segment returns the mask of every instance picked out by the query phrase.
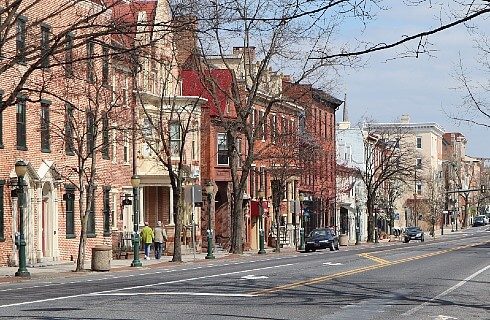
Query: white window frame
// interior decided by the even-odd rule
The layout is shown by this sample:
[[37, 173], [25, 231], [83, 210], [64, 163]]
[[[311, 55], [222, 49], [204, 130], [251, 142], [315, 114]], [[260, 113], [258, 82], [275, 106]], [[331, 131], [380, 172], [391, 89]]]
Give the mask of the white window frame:
[[[175, 121], [170, 121], [168, 125], [169, 135], [169, 142], [170, 148], [171, 158], [179, 158], [180, 151], [182, 144], [182, 132], [181, 125], [179, 122]], [[172, 131], [172, 128], [178, 128], [178, 132], [176, 132], [178, 136], [177, 138], [175, 132]], [[175, 143], [177, 143], [177, 145], [178, 149], [175, 149]]]
[[[417, 149], [421, 149], [422, 147], [422, 137], [416, 137], [416, 147]], [[420, 141], [420, 145], [419, 147], [419, 143]]]
[[[227, 134], [225, 133], [217, 133], [217, 138], [216, 140], [217, 144], [217, 149], [216, 147], [217, 153], [217, 165], [229, 165], [229, 159], [228, 154], [225, 155], [227, 160], [226, 163], [220, 162], [220, 151], [222, 152], [227, 151], [225, 152], [228, 153], [228, 149]], [[220, 149], [220, 145], [223, 146], [223, 141], [226, 148], [227, 149]]]

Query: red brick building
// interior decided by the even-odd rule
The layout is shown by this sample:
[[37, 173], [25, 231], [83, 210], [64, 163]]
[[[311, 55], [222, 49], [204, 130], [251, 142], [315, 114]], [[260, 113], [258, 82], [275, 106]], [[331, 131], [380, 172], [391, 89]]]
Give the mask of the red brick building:
[[[75, 3], [67, 10], [48, 18], [64, 1], [55, 2], [46, 7], [39, 3], [25, 11], [20, 11], [29, 5], [29, 1], [23, 1], [11, 32], [18, 32], [1, 47], [5, 57], [0, 64], [14, 63], [14, 67], [3, 74], [0, 87], [5, 100], [15, 92], [13, 87], [30, 66], [34, 69], [11, 105], [6, 105], [0, 120], [0, 226], [0, 265], [17, 264], [17, 252], [14, 242], [14, 235], [19, 231], [18, 188], [14, 167], [16, 161], [22, 159], [27, 163], [24, 215], [24, 230], [28, 263], [76, 259], [80, 237], [80, 204], [84, 206], [86, 180], [79, 181], [76, 174], [82, 170], [85, 177], [93, 175], [95, 188], [87, 225], [87, 256], [90, 257], [90, 248], [99, 244], [112, 244], [112, 232], [117, 229], [121, 207], [120, 197], [129, 189], [131, 172], [131, 154], [123, 132], [111, 128], [111, 123], [116, 120], [123, 128], [131, 111], [125, 99], [110, 89], [111, 78], [117, 78], [117, 71], [111, 69], [108, 53], [111, 37], [101, 32], [100, 36], [89, 40], [83, 34], [92, 30], [78, 31], [78, 37], [66, 30], [84, 14], [89, 14], [91, 4]], [[102, 12], [96, 19], [102, 25], [108, 25], [112, 18], [110, 11]], [[61, 45], [49, 52], [50, 46], [56, 46], [55, 41], [61, 41]], [[80, 190], [85, 190], [80, 202]]]
[[305, 155], [304, 170], [300, 182], [299, 191], [305, 195], [305, 207], [307, 231], [315, 227], [332, 226], [338, 225], [336, 218], [336, 149], [335, 126], [335, 112], [343, 102], [321, 90], [314, 88], [310, 85], [294, 84], [286, 80], [284, 84], [284, 94], [292, 99], [296, 103], [304, 107], [305, 111], [303, 117], [300, 121], [300, 130], [305, 150], [316, 150], [310, 155]]
[[[28, 263], [76, 259], [80, 237], [80, 206], [84, 207], [87, 201], [85, 187], [89, 184], [94, 186], [93, 203], [89, 206], [86, 253], [89, 258], [92, 246], [112, 243], [115, 249], [122, 234], [131, 235], [133, 228], [134, 216], [130, 180], [135, 168], [141, 176], [139, 215], [140, 225], [146, 220], [154, 224], [159, 220], [165, 223], [173, 239], [173, 206], [167, 172], [163, 170], [155, 171], [155, 164], [149, 164], [151, 157], [139, 133], [134, 140], [132, 136], [133, 121], [145, 129], [143, 106], [161, 106], [161, 92], [166, 91], [176, 106], [186, 106], [190, 103], [203, 103], [198, 97], [181, 97], [178, 70], [165, 68], [174, 54], [170, 37], [161, 30], [153, 30], [152, 24], [162, 25], [171, 21], [168, 3], [161, 1], [107, 1], [107, 6], [101, 6], [96, 2], [73, 2], [72, 7], [61, 14], [52, 14], [64, 1], [46, 6], [38, 4], [21, 13], [10, 29], [15, 32], [2, 47], [3, 58], [0, 64], [11, 63], [13, 67], [3, 73], [0, 88], [4, 101], [15, 94], [13, 102], [6, 106], [0, 119], [0, 265], [17, 263], [17, 252], [14, 242], [14, 235], [19, 229], [19, 218], [16, 191], [17, 187], [14, 163], [21, 158], [28, 164], [24, 229]], [[184, 142], [188, 169], [194, 180], [199, 174], [199, 134]], [[97, 30], [83, 23], [79, 30], [68, 29], [86, 14], [99, 12]], [[136, 75], [130, 52], [115, 52], [121, 48], [135, 48], [142, 45], [138, 58], [142, 67]], [[34, 72], [28, 76], [19, 96], [13, 87], [28, 67], [34, 65]], [[77, 181], [77, 171], [93, 177], [92, 181]], [[25, 0], [18, 12], [30, 4]], [[138, 95], [134, 94], [134, 84], [138, 84]], [[19, 53], [25, 56], [25, 62], [19, 60]], [[57, 50], [44, 51], [51, 46]], [[109, 29], [114, 25], [118, 26], [117, 30]], [[200, 125], [198, 112], [196, 125]], [[80, 190], [84, 192], [80, 202]], [[196, 209], [196, 221], [200, 210]]]

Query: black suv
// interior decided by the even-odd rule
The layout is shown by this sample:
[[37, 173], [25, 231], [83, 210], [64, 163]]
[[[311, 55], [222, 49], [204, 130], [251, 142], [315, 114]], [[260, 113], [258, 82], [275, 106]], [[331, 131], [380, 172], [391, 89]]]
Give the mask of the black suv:
[[339, 250], [339, 242], [338, 238], [333, 229], [329, 228], [319, 228], [311, 231], [309, 235], [305, 238], [305, 252], [314, 251], [318, 249], [323, 249], [328, 248], [332, 251]]
[[404, 232], [403, 237], [403, 242], [407, 243], [411, 240], [419, 240], [422, 242], [424, 242], [424, 232], [418, 227], [407, 227]]

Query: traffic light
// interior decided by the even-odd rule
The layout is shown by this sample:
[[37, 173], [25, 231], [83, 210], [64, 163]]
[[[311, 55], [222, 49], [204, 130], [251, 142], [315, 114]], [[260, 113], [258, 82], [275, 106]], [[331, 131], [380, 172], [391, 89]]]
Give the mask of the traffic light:
[[486, 186], [485, 185], [481, 185], [481, 190], [480, 188], [481, 193], [485, 193], [486, 191]]

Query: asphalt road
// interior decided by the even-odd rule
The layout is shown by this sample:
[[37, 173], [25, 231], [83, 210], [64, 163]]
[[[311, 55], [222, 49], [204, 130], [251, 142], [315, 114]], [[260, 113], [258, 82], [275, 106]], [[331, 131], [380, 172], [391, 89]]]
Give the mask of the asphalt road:
[[52, 280], [48, 282], [36, 281], [0, 285], [0, 319], [250, 319], [490, 319], [490, 227], [480, 227], [422, 243], [386, 243], [375, 246], [343, 247], [337, 252], [323, 251], [285, 255], [250, 256], [237, 259], [223, 259], [157, 269], [142, 269], [106, 274], [92, 274], [81, 277]]

